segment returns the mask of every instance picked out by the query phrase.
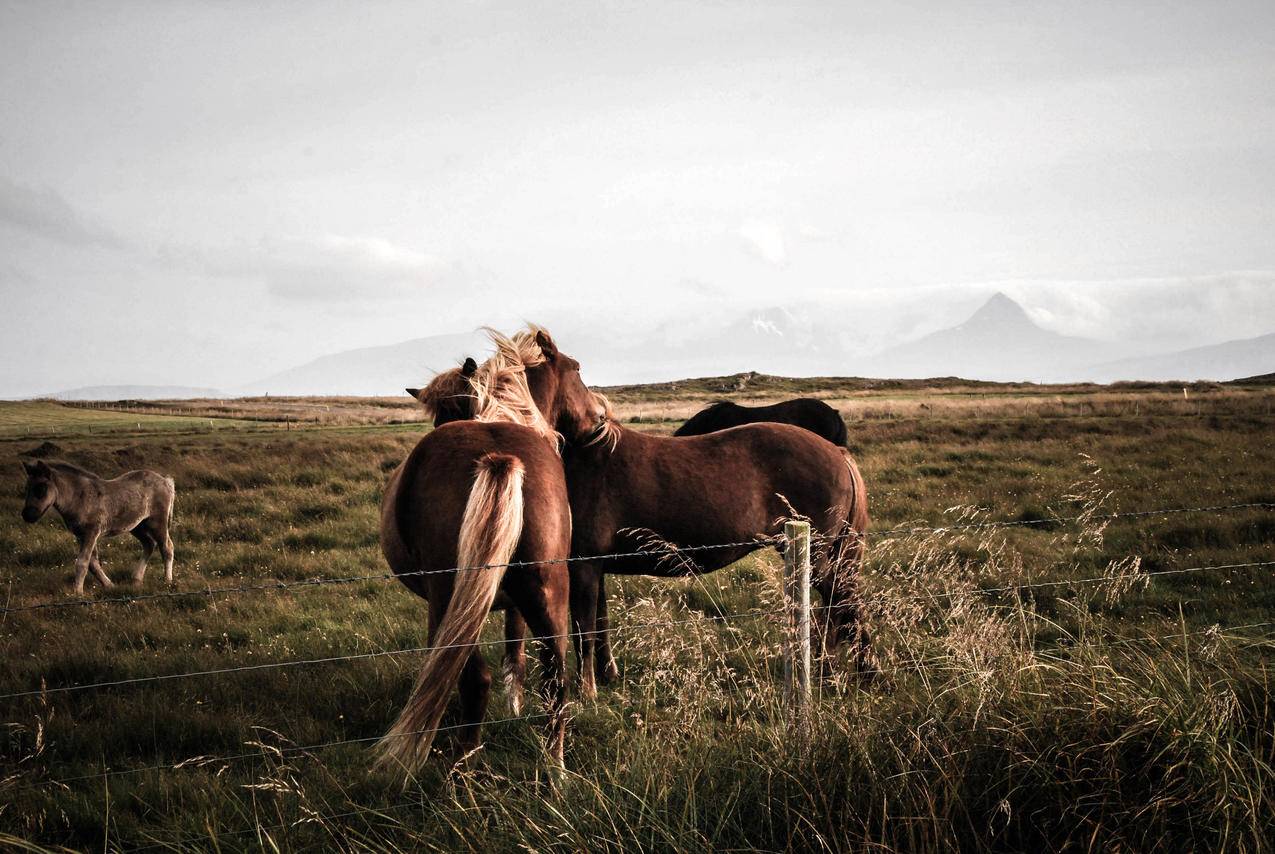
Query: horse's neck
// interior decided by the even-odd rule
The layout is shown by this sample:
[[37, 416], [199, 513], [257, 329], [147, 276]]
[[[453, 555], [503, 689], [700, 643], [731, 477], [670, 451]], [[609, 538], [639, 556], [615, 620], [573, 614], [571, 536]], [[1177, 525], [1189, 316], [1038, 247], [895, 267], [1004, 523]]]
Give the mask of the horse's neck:
[[65, 519], [73, 521], [81, 518], [85, 495], [89, 492], [91, 484], [90, 478], [58, 469], [54, 469], [56, 496], [53, 507]]

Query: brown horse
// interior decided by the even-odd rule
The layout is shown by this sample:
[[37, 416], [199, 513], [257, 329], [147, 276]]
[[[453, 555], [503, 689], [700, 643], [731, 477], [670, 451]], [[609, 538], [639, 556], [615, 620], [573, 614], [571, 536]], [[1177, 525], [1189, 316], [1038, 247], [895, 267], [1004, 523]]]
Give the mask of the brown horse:
[[142, 584], [148, 559], [158, 546], [164, 562], [166, 580], [172, 583], [174, 553], [169, 531], [175, 497], [174, 479], [149, 470], [136, 470], [108, 480], [72, 464], [60, 461], [22, 461], [28, 478], [22, 517], [28, 523], [37, 522], [50, 507], [56, 510], [79, 544], [79, 554], [75, 563], [74, 591], [82, 595], [87, 574], [91, 570], [104, 588], [114, 586], [99, 563], [98, 546], [100, 539], [130, 532], [142, 544], [143, 554], [133, 572], [134, 584]]
[[[475, 396], [471, 383], [479, 364], [468, 356], [460, 367], [438, 373], [424, 388], [407, 388], [406, 392], [420, 403], [437, 428], [453, 421], [472, 419]], [[506, 650], [504, 666], [504, 680], [512, 712], [516, 715], [522, 711], [526, 669], [525, 648], [526, 622], [516, 607], [506, 597], [500, 596], [493, 608], [504, 608], [506, 615]], [[381, 547], [387, 562], [396, 573], [412, 572], [412, 562], [403, 545], [397, 521], [398, 488], [405, 462], [392, 472], [383, 495], [381, 511]], [[427, 589], [423, 585], [416, 591], [426, 597]]]
[[669, 559], [668, 551], [644, 557], [572, 562], [571, 593], [583, 694], [593, 696], [595, 674], [605, 682], [617, 674], [607, 637], [603, 572], [665, 576], [712, 571], [734, 563], [780, 532], [784, 518], [807, 517], [824, 544], [813, 551], [812, 581], [825, 606], [821, 623], [824, 650], [830, 655], [841, 641], [852, 642], [861, 675], [872, 675], [868, 635], [860, 623], [856, 578], [868, 522], [866, 486], [850, 454], [806, 430], [786, 424], [752, 424], [694, 437], [664, 437], [641, 433], [613, 422], [600, 425], [590, 420], [561, 427], [569, 442], [564, 457], [574, 519], [573, 557], [639, 551], [653, 538], [671, 547], [745, 543], [736, 547], [696, 551], [693, 562]]
[[[449, 423], [423, 437], [396, 475], [388, 512], [393, 521], [388, 543], [383, 519], [383, 547], [402, 583], [429, 601], [430, 653], [404, 710], [380, 744], [382, 760], [416, 768], [427, 758], [433, 735], [444, 712], [452, 684], [459, 680], [462, 705], [462, 745], [476, 747], [490, 692], [491, 674], [476, 646], [483, 621], [500, 596], [517, 608], [535, 633], [547, 641], [544, 655], [550, 724], [549, 751], [560, 764], [563, 756], [568, 584], [566, 562], [570, 547], [571, 518], [555, 426], [598, 419], [598, 403], [580, 380], [578, 363], [559, 353], [547, 333], [535, 330], [507, 338], [492, 334], [498, 352], [471, 377], [473, 421]], [[543, 407], [532, 406], [527, 372], [536, 369]]]

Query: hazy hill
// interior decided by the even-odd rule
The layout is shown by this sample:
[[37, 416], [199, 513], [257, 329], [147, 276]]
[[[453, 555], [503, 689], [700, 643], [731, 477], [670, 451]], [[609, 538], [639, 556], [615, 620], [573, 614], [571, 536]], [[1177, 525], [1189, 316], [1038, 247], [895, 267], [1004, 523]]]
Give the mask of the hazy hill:
[[485, 354], [491, 350], [484, 333], [473, 332], [425, 337], [390, 345], [344, 351], [325, 356], [235, 389], [236, 395], [399, 395], [406, 386], [419, 386], [436, 372], [458, 365], [466, 355]]
[[1112, 345], [1089, 339], [1066, 336], [1043, 329], [1031, 320], [1022, 307], [1004, 294], [996, 293], [964, 323], [929, 334], [917, 340], [889, 348], [875, 356], [864, 359], [855, 372], [872, 376], [907, 378], [938, 376], [956, 376], [982, 380], [1047, 382], [1079, 379], [1086, 374], [1082, 367], [1112, 356]]
[[1275, 371], [1275, 333], [1252, 338], [1228, 341], [1219, 344], [1182, 350], [1158, 355], [1107, 362], [1094, 367], [1092, 372], [1099, 381], [1140, 380], [1168, 381], [1173, 380], [1229, 380], [1253, 377]]

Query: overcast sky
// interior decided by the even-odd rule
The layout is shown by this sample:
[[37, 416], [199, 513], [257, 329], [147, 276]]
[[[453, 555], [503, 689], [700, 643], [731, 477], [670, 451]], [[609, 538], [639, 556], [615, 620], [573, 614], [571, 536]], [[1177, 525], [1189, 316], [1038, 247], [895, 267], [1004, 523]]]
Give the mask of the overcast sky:
[[1156, 312], [1198, 312], [1198, 337], [1212, 341], [1275, 329], [1275, 3], [629, 3], [81, 3], [0, 3], [0, 394], [24, 394], [97, 383], [169, 383], [229, 387], [329, 352], [514, 320], [572, 318], [616, 325], [773, 303], [892, 298], [913, 315], [940, 296], [1006, 287], [1055, 329], [1112, 337], [1140, 332], [1114, 305], [1146, 310], [1162, 284], [1168, 297]]

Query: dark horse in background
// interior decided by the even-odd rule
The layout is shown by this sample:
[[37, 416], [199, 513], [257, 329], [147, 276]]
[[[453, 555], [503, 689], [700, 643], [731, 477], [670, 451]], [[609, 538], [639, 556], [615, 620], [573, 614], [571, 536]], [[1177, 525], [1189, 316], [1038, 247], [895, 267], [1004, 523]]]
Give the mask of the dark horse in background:
[[698, 436], [745, 424], [760, 423], [783, 423], [803, 428], [843, 448], [847, 441], [847, 428], [840, 413], [825, 402], [811, 398], [799, 398], [763, 406], [744, 406], [731, 401], [719, 401], [698, 412], [675, 431], [674, 436]]
[[[598, 420], [601, 407], [579, 379], [578, 363], [559, 353], [545, 333], [536, 331], [509, 338], [492, 335], [498, 351], [472, 378], [472, 420], [448, 423], [426, 435], [391, 478], [382, 511], [382, 547], [393, 570], [407, 587], [429, 601], [429, 653], [406, 706], [380, 744], [381, 760], [413, 769], [425, 761], [454, 684], [459, 681], [462, 704], [462, 746], [476, 747], [490, 692], [491, 675], [477, 645], [484, 618], [500, 598], [510, 603], [545, 642], [544, 662], [550, 721], [549, 753], [561, 764], [563, 754], [568, 592], [567, 559], [570, 546], [571, 518], [555, 426]], [[528, 391], [526, 372], [532, 366], [539, 368], [537, 398]]]

